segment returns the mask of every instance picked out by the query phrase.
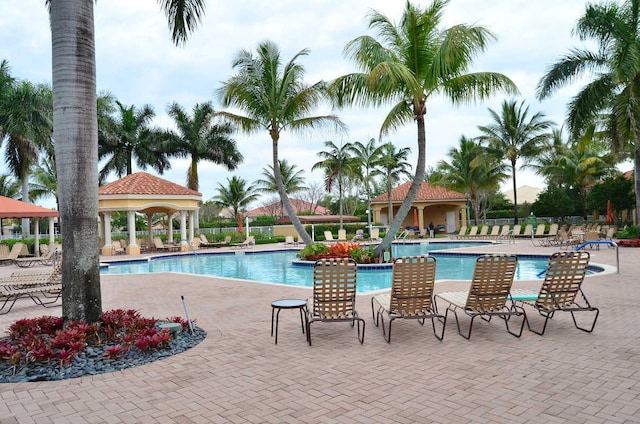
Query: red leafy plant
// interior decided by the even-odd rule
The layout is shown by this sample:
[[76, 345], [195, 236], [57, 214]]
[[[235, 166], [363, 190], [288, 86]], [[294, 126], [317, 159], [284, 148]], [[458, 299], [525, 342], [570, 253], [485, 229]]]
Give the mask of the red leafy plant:
[[[172, 338], [170, 331], [156, 327], [157, 320], [153, 318], [144, 318], [135, 310], [116, 309], [104, 312], [99, 322], [90, 324], [82, 322], [70, 322], [63, 328], [64, 320], [60, 317], [45, 316], [31, 319], [20, 319], [10, 326], [9, 336], [0, 341], [0, 362], [9, 365], [15, 370], [30, 363], [57, 361], [60, 366], [68, 366], [78, 354], [82, 352], [89, 346], [105, 346], [104, 359], [115, 359], [123, 357], [133, 348], [143, 351], [149, 351], [167, 348]], [[173, 316], [166, 321], [181, 323], [184, 332], [188, 327], [188, 322]]]
[[618, 240], [617, 243], [618, 246], [627, 247], [640, 247], [640, 239], [629, 239], [627, 240]]

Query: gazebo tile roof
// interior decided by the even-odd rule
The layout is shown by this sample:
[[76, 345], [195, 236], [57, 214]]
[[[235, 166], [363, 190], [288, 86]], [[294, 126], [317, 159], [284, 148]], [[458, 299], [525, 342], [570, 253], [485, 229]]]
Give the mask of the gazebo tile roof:
[[128, 194], [145, 195], [170, 195], [193, 196], [203, 196], [200, 192], [193, 190], [172, 182], [144, 172], [137, 172], [124, 177], [111, 183], [99, 187], [98, 195], [124, 195]]
[[[423, 182], [416, 196], [415, 201], [431, 201], [454, 200], [467, 200], [464, 194], [441, 187], [431, 185], [425, 182]], [[406, 198], [411, 185], [411, 181], [408, 181], [391, 190], [391, 197], [394, 202], [400, 202]], [[384, 193], [371, 200], [373, 202], [388, 202], [388, 193]]]

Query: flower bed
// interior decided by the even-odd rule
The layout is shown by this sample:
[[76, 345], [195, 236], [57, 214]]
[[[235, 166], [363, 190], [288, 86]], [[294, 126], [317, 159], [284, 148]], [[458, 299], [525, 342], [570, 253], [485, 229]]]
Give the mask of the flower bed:
[[617, 245], [623, 247], [640, 247], [640, 239], [630, 239], [626, 240], [618, 240]]
[[351, 258], [359, 264], [370, 264], [379, 262], [379, 258], [375, 253], [373, 246], [366, 246], [351, 242], [345, 242], [329, 245], [322, 243], [312, 243], [301, 250], [298, 256], [303, 260], [314, 261], [321, 259], [340, 258]]
[[101, 321], [97, 323], [70, 322], [63, 329], [63, 319], [59, 317], [45, 316], [39, 318], [18, 320], [10, 327], [9, 336], [0, 340], [0, 382], [40, 381], [57, 380], [114, 371], [139, 365], [181, 352], [201, 342], [206, 335], [205, 331], [195, 328], [193, 335], [188, 331], [189, 323], [178, 317], [169, 318], [166, 322], [172, 322], [180, 324], [182, 331], [175, 338], [168, 329], [159, 328], [161, 321], [151, 318], [143, 318], [134, 310], [111, 310], [103, 313]]

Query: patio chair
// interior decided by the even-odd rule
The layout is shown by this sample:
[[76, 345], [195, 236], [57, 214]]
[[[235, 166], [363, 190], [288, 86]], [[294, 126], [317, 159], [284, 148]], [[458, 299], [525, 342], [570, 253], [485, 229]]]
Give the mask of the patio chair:
[[487, 238], [489, 229], [489, 226], [487, 225], [483, 225], [479, 233], [473, 238], [477, 238], [482, 239]]
[[9, 265], [14, 264], [16, 259], [23, 254], [23, 249], [27, 247], [24, 243], [20, 242], [16, 242], [12, 247], [8, 255], [0, 258], [0, 264], [5, 265]]
[[512, 231], [512, 235], [513, 237], [517, 237], [520, 236], [522, 230], [522, 226], [519, 224], [515, 225]]
[[[307, 340], [311, 346], [311, 324], [315, 322], [350, 322], [352, 327], [358, 322], [358, 338], [361, 344], [364, 342], [365, 324], [363, 319], [358, 317], [358, 313], [355, 309], [356, 295], [356, 286], [357, 266], [355, 260], [348, 258], [330, 258], [316, 261], [313, 267], [313, 295], [308, 300], [306, 329], [307, 327]], [[360, 328], [362, 323], [362, 332]]]
[[330, 232], [332, 231], [324, 231], [325, 241], [329, 243], [332, 243], [336, 241], [333, 237], [333, 234]]
[[[528, 305], [536, 309], [545, 320], [541, 330], [534, 330], [527, 320], [527, 325], [530, 331], [540, 335], [544, 334], [548, 322], [554, 315], [556, 311], [570, 312], [576, 328], [589, 333], [593, 331], [599, 314], [599, 309], [590, 305], [581, 288], [583, 282], [587, 272], [590, 255], [587, 251], [572, 252], [557, 252], [550, 257], [546, 271], [545, 278], [539, 291], [526, 290], [522, 289], [512, 290], [511, 295], [517, 306]], [[578, 325], [574, 312], [596, 312], [590, 327], [585, 328]]]
[[61, 262], [51, 271], [47, 272], [35, 271], [15, 272], [9, 277], [0, 279], [0, 315], [8, 313], [15, 304], [18, 299], [29, 297], [37, 304], [46, 307], [53, 306], [61, 296], [62, 292], [61, 273], [62, 275]]
[[523, 233], [518, 235], [521, 237], [532, 237], [533, 233], [533, 225], [531, 224], [526, 224], [523, 232], [521, 232]]
[[248, 236], [243, 242], [239, 243], [230, 243], [230, 247], [233, 248], [243, 249], [246, 248], [252, 248], [254, 243], [254, 236]]
[[536, 228], [535, 232], [533, 235], [534, 238], [540, 238], [545, 236], [546, 227], [545, 224], [538, 224]]
[[467, 227], [468, 226], [461, 226], [459, 231], [458, 234], [455, 235], [455, 238], [459, 239], [464, 237], [466, 235]]
[[463, 235], [459, 238], [465, 239], [469, 239], [474, 238], [477, 236], [478, 232], [478, 226], [475, 226], [475, 225], [471, 227], [468, 234], [464, 235]]
[[124, 248], [119, 240], [113, 240], [112, 243], [112, 250], [115, 255], [127, 254], [126, 253], [126, 249]]
[[55, 256], [59, 254], [61, 247], [60, 245], [54, 243], [54, 244], [50, 246], [44, 255], [37, 257], [29, 257], [17, 258], [13, 260], [13, 263], [19, 267], [25, 268], [30, 267], [36, 264], [47, 265], [52, 265], [54, 261]]
[[285, 240], [284, 245], [287, 246], [294, 246], [294, 247], [298, 245], [298, 243], [295, 239], [294, 236], [285, 236]]
[[381, 241], [381, 239], [379, 233], [379, 228], [373, 228], [371, 229], [370, 240], [373, 241]]
[[[371, 304], [373, 319], [376, 326], [381, 324], [384, 338], [389, 344], [391, 337], [391, 329], [394, 319], [416, 319], [423, 326], [426, 319], [431, 319], [434, 335], [438, 340], [442, 341], [446, 324], [444, 317], [436, 312], [433, 303], [433, 296], [436, 267], [436, 259], [431, 256], [400, 257], [394, 261], [392, 271], [392, 286], [390, 291], [375, 295], [371, 300]], [[442, 322], [442, 331], [437, 334], [435, 320]], [[388, 331], [386, 331], [384, 320], [385, 314], [388, 318]]]
[[337, 241], [340, 242], [346, 242], [347, 240], [347, 235], [346, 230], [342, 229], [339, 229], [338, 232], [338, 236]]
[[494, 225], [491, 230], [492, 231], [488, 234], [488, 238], [495, 239], [500, 235], [500, 231], [501, 229], [500, 225]]
[[[517, 337], [521, 336], [526, 318], [523, 308], [513, 308], [512, 304], [507, 306], [509, 295], [513, 282], [518, 261], [517, 257], [512, 254], [497, 254], [495, 255], [484, 255], [477, 258], [469, 292], [446, 292], [438, 294], [435, 297], [449, 303], [445, 316], [446, 321], [449, 311], [454, 313], [459, 334], [466, 339], [470, 339], [474, 319], [479, 316], [488, 321], [496, 315], [505, 321], [507, 332]], [[471, 318], [467, 334], [462, 332], [458, 315], [458, 308]], [[518, 333], [510, 329], [509, 322], [513, 316], [522, 316], [523, 320]]]

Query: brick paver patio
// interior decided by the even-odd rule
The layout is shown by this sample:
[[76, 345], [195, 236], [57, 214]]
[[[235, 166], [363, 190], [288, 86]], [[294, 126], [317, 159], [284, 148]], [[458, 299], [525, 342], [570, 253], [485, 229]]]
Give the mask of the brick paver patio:
[[[415, 321], [394, 323], [392, 344], [387, 344], [370, 318], [369, 295], [358, 296], [358, 311], [367, 320], [365, 344], [358, 343], [355, 329], [346, 324], [313, 324], [313, 347], [309, 347], [301, 330], [297, 310], [281, 312], [278, 345], [270, 338], [271, 300], [288, 297], [304, 298], [310, 295], [309, 289], [179, 274], [153, 274], [152, 278], [137, 276], [106, 276], [102, 278], [103, 309], [134, 308], [146, 316], [161, 318], [184, 314], [180, 297], [185, 296], [191, 317], [209, 333], [205, 341], [191, 350], [161, 361], [120, 372], [54, 382], [0, 384], [0, 423], [181, 423], [495, 423], [640, 423], [640, 283], [640, 249], [620, 248], [620, 273], [587, 277], [583, 287], [590, 301], [602, 311], [595, 330], [591, 335], [575, 329], [569, 314], [557, 314], [542, 337], [526, 331], [519, 340], [506, 332], [502, 321], [477, 321], [470, 342], [458, 336], [453, 319], [449, 321], [443, 342], [436, 341], [428, 324], [421, 328]], [[60, 307], [46, 310], [22, 299], [8, 315], [0, 316], [0, 329], [4, 330], [17, 318], [61, 313]], [[552, 254], [553, 249], [532, 247], [530, 241], [519, 241], [515, 244], [472, 249], [478, 251]], [[616, 266], [615, 249], [591, 250], [592, 262]], [[437, 291], [465, 289], [465, 282], [437, 282]], [[535, 282], [516, 282], [515, 286], [537, 288]], [[527, 309], [532, 319], [540, 318]], [[0, 272], [11, 272], [6, 266]]]

